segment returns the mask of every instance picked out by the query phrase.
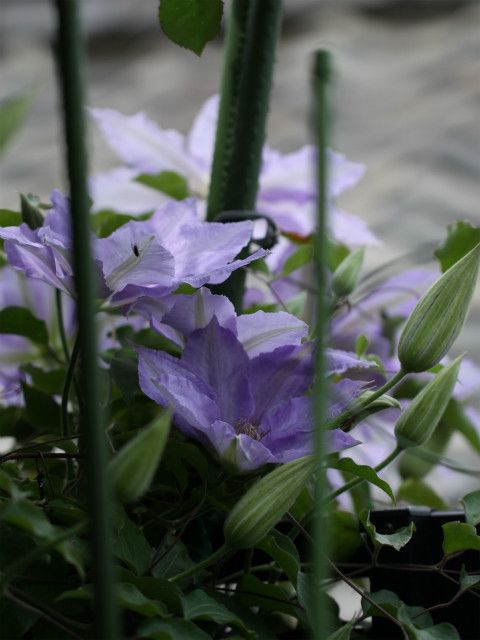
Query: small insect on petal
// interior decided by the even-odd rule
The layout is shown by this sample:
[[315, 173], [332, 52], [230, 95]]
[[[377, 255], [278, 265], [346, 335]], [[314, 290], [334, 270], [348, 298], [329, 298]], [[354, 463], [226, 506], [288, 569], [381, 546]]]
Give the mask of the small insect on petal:
[[408, 319], [400, 338], [398, 350], [398, 356], [404, 373], [426, 371], [440, 362], [447, 353], [461, 331], [467, 315], [478, 275], [480, 260], [480, 243], [443, 274], [421, 298]]

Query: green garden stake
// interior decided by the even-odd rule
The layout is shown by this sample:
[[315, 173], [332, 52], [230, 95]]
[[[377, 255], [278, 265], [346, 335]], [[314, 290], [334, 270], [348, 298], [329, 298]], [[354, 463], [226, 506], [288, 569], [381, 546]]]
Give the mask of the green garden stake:
[[[254, 210], [258, 187], [275, 54], [275, 50], [280, 30], [282, 6], [281, 0], [232, 0], [230, 21], [227, 38], [224, 70], [222, 80], [219, 113], [206, 220], [213, 221], [221, 212], [236, 210]], [[237, 312], [241, 312], [245, 280], [245, 270], [237, 270], [225, 283], [211, 288], [216, 292], [228, 296], [233, 302]]]
[[325, 558], [328, 553], [328, 525], [327, 518], [323, 518], [325, 496], [327, 491], [326, 474], [324, 465], [325, 451], [325, 434], [327, 395], [327, 383], [325, 379], [325, 352], [328, 335], [328, 312], [326, 270], [327, 261], [328, 195], [328, 140], [329, 118], [328, 86], [330, 79], [330, 56], [328, 52], [321, 50], [315, 53], [314, 72], [314, 123], [315, 141], [318, 149], [317, 172], [318, 198], [318, 221], [314, 247], [316, 287], [318, 292], [316, 310], [316, 367], [313, 393], [314, 401], [314, 413], [316, 429], [315, 450], [317, 465], [315, 496], [315, 519], [313, 556], [314, 566], [314, 608], [313, 637], [317, 640], [325, 640], [328, 634], [328, 616], [327, 603], [322, 584], [327, 576], [327, 569]]
[[120, 637], [117, 614], [114, 599], [114, 581], [110, 529], [110, 498], [107, 483], [105, 428], [101, 408], [95, 325], [94, 321], [95, 311], [96, 286], [90, 248], [90, 226], [87, 184], [86, 137], [84, 116], [83, 52], [77, 0], [56, 0], [58, 19], [58, 60], [64, 112], [67, 168], [70, 187], [73, 259], [77, 298], [77, 307], [79, 331], [79, 353], [81, 362], [80, 389], [83, 400], [81, 407], [81, 431], [85, 434], [82, 446], [87, 456], [85, 467], [87, 482], [87, 504], [91, 525], [90, 546], [95, 570], [94, 585], [95, 619], [92, 634], [93, 638], [113, 640]]

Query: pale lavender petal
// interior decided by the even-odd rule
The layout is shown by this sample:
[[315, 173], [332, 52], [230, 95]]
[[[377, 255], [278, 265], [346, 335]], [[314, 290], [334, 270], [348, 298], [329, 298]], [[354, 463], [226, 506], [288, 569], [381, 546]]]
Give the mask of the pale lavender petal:
[[212, 422], [220, 417], [219, 409], [216, 403], [216, 395], [209, 385], [177, 359], [163, 352], [137, 347], [139, 359], [139, 382], [143, 393], [162, 406], [172, 406], [176, 417], [180, 417], [182, 426], [187, 425], [196, 430], [207, 430]]
[[379, 245], [380, 241], [370, 230], [365, 222], [356, 216], [336, 208], [331, 211], [330, 219], [331, 231], [333, 236], [337, 241], [350, 247], [373, 246]]
[[335, 429], [333, 430], [327, 431], [325, 435], [326, 439], [326, 444], [327, 452], [330, 453], [336, 452], [360, 445], [362, 443], [348, 433], [346, 433], [340, 429]]
[[350, 161], [342, 154], [329, 149], [329, 157], [330, 163], [329, 167], [330, 177], [330, 196], [334, 198], [340, 195], [347, 190], [355, 186], [361, 179], [365, 172], [365, 166], [361, 164]]
[[342, 351], [335, 349], [326, 349], [326, 369], [327, 375], [337, 374], [341, 374], [351, 369], [366, 368], [376, 367], [376, 363], [359, 358], [355, 353]]
[[194, 192], [205, 183], [205, 172], [201, 170], [198, 164], [186, 151], [184, 138], [178, 131], [162, 129], [143, 113], [138, 113], [132, 116], [127, 116], [110, 109], [90, 109], [91, 114], [100, 128], [107, 141], [125, 163], [141, 172], [152, 173], [168, 170], [174, 171], [187, 178], [194, 187]]
[[200, 225], [198, 207], [198, 201], [192, 197], [181, 201], [170, 200], [163, 204], [153, 215], [148, 222], [150, 226], [163, 246], [168, 247], [175, 255], [182, 252], [184, 241], [184, 230], [193, 228], [197, 229]]
[[233, 306], [228, 297], [212, 294], [209, 289], [203, 287], [191, 295], [177, 295], [173, 297], [174, 302], [165, 314], [151, 313], [150, 318], [151, 324], [154, 329], [180, 346], [184, 346], [192, 332], [208, 325], [212, 318], [216, 317], [220, 325], [236, 334], [236, 314]]
[[285, 154], [266, 147], [264, 155], [264, 160], [260, 177], [259, 197], [262, 201], [269, 200], [292, 200], [300, 203], [315, 197], [315, 181], [314, 177], [315, 165], [315, 148], [309, 144], [294, 152]]
[[[126, 291], [124, 296], [116, 296], [116, 300], [130, 298], [135, 295], [134, 287], [138, 288], [137, 298], [143, 295], [163, 295], [176, 287], [174, 257], [156, 239], [150, 231], [149, 221], [145, 222], [129, 222], [115, 231], [107, 238], [96, 240], [96, 255], [102, 264], [103, 273], [107, 287], [116, 294]], [[128, 286], [129, 290], [125, 291]]]
[[266, 303], [266, 293], [260, 289], [256, 287], [251, 287], [247, 286], [244, 296], [243, 303], [245, 310], [255, 305], [260, 305]]
[[234, 259], [250, 241], [253, 227], [251, 220], [233, 223], [199, 223], [195, 225], [183, 225], [177, 244], [173, 249], [175, 253], [176, 275], [184, 281], [188, 277], [209, 272], [223, 267]]
[[134, 180], [138, 174], [138, 170], [120, 167], [101, 174], [97, 174], [89, 179], [89, 190], [93, 203], [91, 209], [93, 213], [103, 210], [112, 210], [124, 214], [128, 214], [133, 216], [143, 214], [158, 209], [169, 199], [167, 195]]
[[255, 403], [255, 420], [260, 423], [266, 411], [289, 399], [303, 394], [312, 384], [314, 367], [313, 362], [313, 346], [311, 342], [300, 346], [287, 346], [278, 348], [271, 352], [262, 354], [250, 361], [250, 381]]
[[217, 420], [211, 425], [208, 435], [211, 444], [226, 467], [230, 470], [236, 473], [242, 473], [252, 471], [268, 463], [277, 462], [276, 457], [259, 441], [253, 439], [243, 434], [237, 435], [231, 425], [223, 421]]
[[291, 200], [271, 200], [264, 198], [261, 193], [257, 201], [257, 209], [261, 212], [268, 215], [276, 224], [279, 229], [283, 232], [294, 234], [302, 238], [307, 237], [315, 230], [317, 216], [315, 202], [310, 200], [295, 202]]
[[308, 335], [308, 326], [296, 317], [286, 312], [268, 313], [260, 311], [239, 316], [236, 321], [238, 338], [250, 358], [254, 357], [266, 351], [272, 351], [278, 347], [289, 345], [298, 345]]
[[181, 359], [182, 365], [194, 373], [214, 390], [221, 413], [222, 418], [232, 424], [251, 415], [253, 408], [253, 403], [247, 375], [249, 360], [242, 346], [233, 333], [219, 325], [218, 320], [214, 317], [204, 329], [197, 330], [192, 333], [183, 352]]
[[223, 282], [230, 276], [233, 271], [244, 267], [256, 260], [263, 258], [269, 254], [265, 249], [259, 249], [249, 256], [243, 259], [236, 260], [222, 267], [219, 267], [208, 272], [202, 274], [186, 276], [182, 278], [182, 281], [196, 288], [197, 288], [206, 284], [218, 284]]
[[467, 358], [464, 358], [461, 363], [457, 382], [454, 389], [453, 396], [459, 400], [464, 402], [470, 399], [474, 399], [480, 397], [480, 368], [471, 360]]
[[219, 96], [215, 95], [207, 100], [202, 106], [194, 121], [187, 137], [187, 151], [193, 157], [208, 171], [211, 166], [213, 157], [217, 120], [218, 116]]

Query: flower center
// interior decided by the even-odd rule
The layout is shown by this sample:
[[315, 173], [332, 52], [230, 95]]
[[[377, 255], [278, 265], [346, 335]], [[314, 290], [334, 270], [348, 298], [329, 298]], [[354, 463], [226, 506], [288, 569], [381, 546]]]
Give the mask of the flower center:
[[234, 427], [236, 432], [238, 435], [242, 434], [246, 435], [252, 439], [257, 441], [261, 441], [268, 433], [268, 431], [260, 431], [259, 426], [246, 419], [241, 419], [236, 422]]

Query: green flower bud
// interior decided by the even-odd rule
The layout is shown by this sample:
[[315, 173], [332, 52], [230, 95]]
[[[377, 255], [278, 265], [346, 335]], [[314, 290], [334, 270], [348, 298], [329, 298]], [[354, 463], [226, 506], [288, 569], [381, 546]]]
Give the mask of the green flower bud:
[[40, 200], [31, 194], [25, 195], [20, 193], [20, 198], [22, 219], [32, 230], [42, 226], [44, 221], [44, 217], [42, 211], [39, 206]]
[[[391, 396], [384, 394], [367, 405], [364, 410], [354, 415], [349, 423], [349, 430], [367, 418], [381, 411], [389, 409], [400, 409], [401, 407], [399, 401]], [[374, 391], [368, 390], [361, 394], [358, 398], [359, 401], [365, 400], [374, 394]]]
[[438, 363], [447, 353], [460, 332], [465, 320], [474, 290], [480, 264], [480, 243], [443, 274], [421, 298], [407, 321], [400, 338], [398, 350], [398, 356], [404, 372], [417, 372], [426, 371]]
[[150, 423], [146, 428], [142, 430], [118, 452], [109, 464], [109, 472], [114, 490], [120, 501], [129, 502], [136, 500], [142, 496], [150, 485], [162, 455], [168, 437], [172, 412], [165, 412]]
[[364, 255], [364, 249], [360, 248], [351, 253], [342, 261], [333, 274], [331, 285], [334, 293], [338, 298], [342, 298], [351, 294], [355, 287], [358, 281], [363, 263]]
[[316, 462], [314, 456], [307, 456], [282, 465], [278, 467], [256, 482], [245, 494], [234, 507], [227, 519], [224, 526], [224, 534], [227, 547], [234, 548], [250, 548], [262, 540], [292, 506], [316, 468]]
[[462, 356], [460, 356], [440, 371], [422, 390], [412, 401], [406, 410], [400, 417], [395, 426], [395, 434], [399, 446], [404, 449], [419, 446], [425, 443], [433, 434], [448, 404], [457, 379]]

